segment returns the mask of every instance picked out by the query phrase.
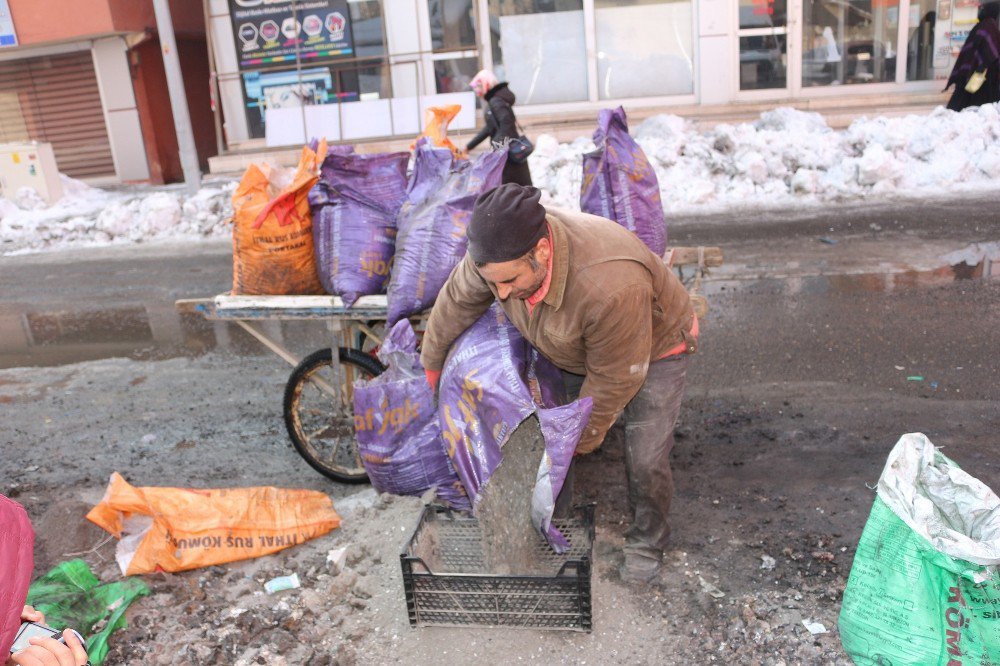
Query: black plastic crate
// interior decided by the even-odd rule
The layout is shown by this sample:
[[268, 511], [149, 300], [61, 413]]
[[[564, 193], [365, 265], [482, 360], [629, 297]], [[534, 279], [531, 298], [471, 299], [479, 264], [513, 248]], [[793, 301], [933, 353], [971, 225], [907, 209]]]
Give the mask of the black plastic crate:
[[[551, 568], [551, 575], [498, 575], [484, 571], [480, 531], [476, 519], [441, 507], [426, 506], [401, 558], [404, 588], [409, 619], [412, 626], [500, 626], [584, 631], [592, 630], [591, 580], [595, 506], [591, 505], [576, 507], [573, 517], [553, 521], [570, 543], [570, 549], [562, 555], [556, 554], [539, 534], [538, 541], [538, 561]], [[420, 555], [421, 545], [427, 538], [436, 540], [436, 561], [428, 563]]]

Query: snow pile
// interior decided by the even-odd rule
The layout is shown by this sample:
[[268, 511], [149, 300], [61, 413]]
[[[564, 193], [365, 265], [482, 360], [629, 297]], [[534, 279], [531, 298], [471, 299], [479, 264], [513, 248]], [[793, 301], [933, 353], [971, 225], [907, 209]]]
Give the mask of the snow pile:
[[49, 207], [32, 188], [19, 188], [12, 200], [0, 198], [0, 255], [41, 249], [88, 245], [100, 245], [210, 236], [227, 237], [231, 232], [227, 220], [231, 215], [231, 197], [236, 184], [229, 182], [204, 187], [193, 196], [187, 197], [176, 187], [154, 189], [147, 187], [110, 191], [92, 187], [62, 175], [64, 196]]
[[[831, 129], [821, 115], [782, 108], [764, 112], [754, 123], [722, 124], [703, 132], [684, 119], [673, 115], [654, 115], [632, 130], [657, 173], [665, 212], [675, 214], [754, 208], [798, 207], [874, 197], [947, 195], [970, 190], [996, 190], [1000, 185], [1000, 109], [994, 104], [955, 113], [940, 107], [929, 114], [858, 119], [842, 132]], [[206, 237], [229, 237], [233, 181], [214, 183], [187, 198], [178, 186], [101, 190], [63, 176], [64, 197], [49, 207], [31, 188], [20, 188], [10, 200], [0, 198], [0, 254], [64, 247]], [[538, 136], [529, 161], [535, 185], [545, 192], [544, 202], [578, 210], [582, 176], [582, 154], [596, 149], [590, 137], [579, 137], [565, 144], [545, 134]]]
[[[698, 131], [686, 120], [669, 114], [650, 117], [632, 132], [657, 172], [665, 210], [669, 213], [713, 212], [737, 207], [756, 208], [811, 204], [896, 194], [910, 196], [942, 195], [965, 189], [995, 189], [1000, 175], [1000, 112], [995, 104], [955, 113], [940, 107], [928, 115], [910, 115], [898, 118], [859, 118], [844, 131], [831, 130], [821, 115], [782, 108], [766, 112], [754, 123], [719, 125], [708, 131]], [[529, 158], [535, 185], [548, 192], [552, 204], [578, 209], [583, 153], [594, 149], [594, 144], [584, 137], [562, 145], [549, 135], [538, 136], [535, 153]]]

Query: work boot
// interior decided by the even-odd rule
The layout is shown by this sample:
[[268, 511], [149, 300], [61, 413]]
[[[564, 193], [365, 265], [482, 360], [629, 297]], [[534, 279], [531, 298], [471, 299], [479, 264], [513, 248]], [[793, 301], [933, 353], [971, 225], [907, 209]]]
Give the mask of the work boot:
[[629, 583], [647, 583], [657, 577], [661, 566], [661, 563], [659, 559], [635, 552], [626, 552], [624, 562], [621, 569], [621, 577], [624, 582]]

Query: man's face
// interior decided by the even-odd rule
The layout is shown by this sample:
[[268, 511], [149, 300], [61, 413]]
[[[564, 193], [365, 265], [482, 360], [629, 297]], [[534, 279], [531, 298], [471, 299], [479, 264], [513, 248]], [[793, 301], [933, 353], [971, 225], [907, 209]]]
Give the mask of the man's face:
[[495, 286], [500, 300], [505, 301], [511, 297], [523, 300], [527, 299], [541, 287], [547, 275], [550, 246], [547, 238], [543, 238], [533, 250], [523, 257], [509, 262], [486, 264], [478, 269], [483, 278]]

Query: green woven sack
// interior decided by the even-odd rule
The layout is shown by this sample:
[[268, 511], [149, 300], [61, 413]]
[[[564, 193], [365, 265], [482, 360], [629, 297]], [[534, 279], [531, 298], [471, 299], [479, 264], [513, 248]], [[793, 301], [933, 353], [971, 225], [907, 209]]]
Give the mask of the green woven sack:
[[936, 450], [923, 434], [904, 435], [891, 454], [879, 482], [878, 494], [860, 540], [844, 595], [838, 626], [843, 647], [858, 666], [946, 665], [951, 666], [1000, 666], [1000, 501], [995, 493]]

